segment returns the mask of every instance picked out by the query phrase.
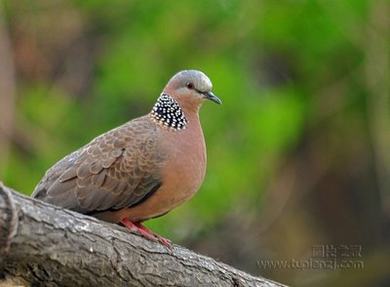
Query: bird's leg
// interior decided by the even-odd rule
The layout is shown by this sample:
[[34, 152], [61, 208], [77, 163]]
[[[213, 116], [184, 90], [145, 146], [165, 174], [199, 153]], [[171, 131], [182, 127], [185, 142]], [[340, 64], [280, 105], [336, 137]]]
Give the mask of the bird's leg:
[[121, 220], [122, 224], [131, 231], [139, 234], [145, 238], [150, 240], [153, 241], [158, 241], [162, 244], [166, 246], [170, 247], [170, 241], [155, 233], [143, 225], [139, 222], [133, 222], [127, 218], [125, 218]]
[[155, 238], [162, 244], [169, 247], [171, 246], [171, 241], [163, 237], [158, 234], [157, 234], [148, 228], [143, 225], [139, 222], [134, 224], [141, 230], [146, 233], [147, 233]]
[[136, 223], [134, 223], [127, 218], [125, 218], [120, 221], [120, 223], [121, 223], [132, 232], [139, 234], [145, 238], [150, 240], [153, 241], [158, 241], [158, 238], [151, 233], [146, 231], [138, 226]]

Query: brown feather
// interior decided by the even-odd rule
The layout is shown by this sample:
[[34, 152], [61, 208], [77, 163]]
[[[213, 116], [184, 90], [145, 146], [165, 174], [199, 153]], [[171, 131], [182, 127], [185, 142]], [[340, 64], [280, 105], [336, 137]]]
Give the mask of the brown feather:
[[[69, 156], [60, 161], [50, 169], [35, 190], [33, 196], [50, 202], [59, 205], [63, 205], [61, 201], [68, 195], [74, 202], [66, 201], [67, 209], [82, 210], [86, 213], [113, 208], [122, 208], [132, 205], [144, 197], [150, 190], [150, 184], [159, 181], [159, 168], [164, 159], [160, 154], [157, 143], [159, 135], [156, 125], [147, 116], [131, 121], [105, 134], [96, 138], [73, 154], [69, 162]], [[153, 174], [152, 178], [144, 175], [146, 169], [148, 174]]]

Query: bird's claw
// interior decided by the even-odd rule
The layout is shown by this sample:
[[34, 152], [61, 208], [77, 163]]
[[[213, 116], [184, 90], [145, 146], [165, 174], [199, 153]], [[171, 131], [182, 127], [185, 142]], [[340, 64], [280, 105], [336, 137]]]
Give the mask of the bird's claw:
[[155, 233], [140, 223], [134, 223], [128, 219], [126, 218], [121, 221], [123, 225], [131, 231], [141, 235], [141, 236], [152, 241], [160, 242], [163, 245], [167, 247], [171, 248], [171, 241]]

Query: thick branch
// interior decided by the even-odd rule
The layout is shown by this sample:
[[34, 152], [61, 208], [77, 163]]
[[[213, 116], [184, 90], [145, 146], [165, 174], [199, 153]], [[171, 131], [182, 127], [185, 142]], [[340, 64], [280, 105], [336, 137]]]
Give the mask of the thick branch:
[[170, 249], [158, 243], [152, 242], [129, 232], [122, 227], [100, 221], [94, 218], [59, 208], [18, 194], [0, 184], [0, 275], [11, 278], [18, 278], [33, 285], [68, 286], [284, 286], [263, 278], [254, 277], [210, 258], [192, 252], [176, 245]]

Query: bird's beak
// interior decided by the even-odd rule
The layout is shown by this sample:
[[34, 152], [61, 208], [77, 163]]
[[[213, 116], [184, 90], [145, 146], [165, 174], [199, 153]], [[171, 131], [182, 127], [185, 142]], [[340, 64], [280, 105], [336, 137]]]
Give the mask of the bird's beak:
[[204, 92], [203, 95], [204, 95], [206, 99], [210, 100], [218, 104], [222, 104], [222, 101], [214, 94], [210, 91], [208, 92]]

